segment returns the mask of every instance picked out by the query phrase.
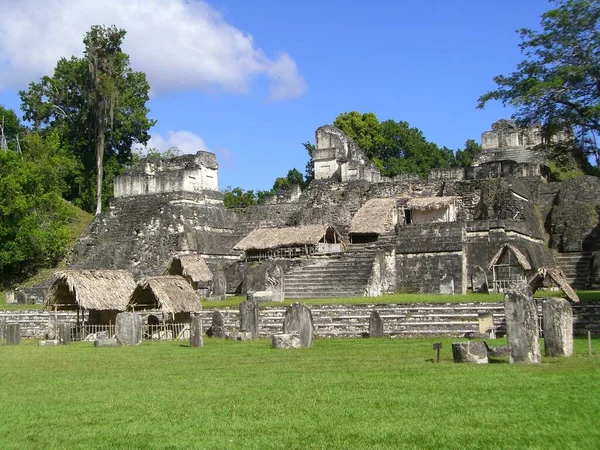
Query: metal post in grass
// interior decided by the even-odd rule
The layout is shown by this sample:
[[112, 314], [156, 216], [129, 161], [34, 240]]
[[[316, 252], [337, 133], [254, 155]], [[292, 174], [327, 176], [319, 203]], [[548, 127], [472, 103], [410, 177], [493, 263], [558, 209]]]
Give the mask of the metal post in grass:
[[440, 353], [442, 346], [442, 342], [438, 342], [433, 344], [433, 350], [436, 350], [437, 352], [436, 362], [439, 363], [440, 361]]

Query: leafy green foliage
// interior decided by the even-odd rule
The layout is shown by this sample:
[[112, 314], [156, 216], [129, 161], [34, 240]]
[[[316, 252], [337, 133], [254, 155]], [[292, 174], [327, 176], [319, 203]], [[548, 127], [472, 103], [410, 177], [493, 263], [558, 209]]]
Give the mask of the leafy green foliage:
[[596, 0], [557, 0], [558, 7], [543, 14], [541, 20], [541, 31], [526, 29], [519, 30], [521, 41], [520, 47], [526, 59], [518, 64], [516, 71], [507, 75], [500, 75], [493, 78], [498, 88], [481, 96], [478, 100], [478, 107], [482, 109], [489, 100], [498, 100], [517, 109], [513, 117], [522, 125], [542, 124], [547, 134], [551, 135], [558, 131], [575, 129], [580, 151], [595, 156], [596, 166], [600, 166], [600, 153], [595, 139], [600, 132], [600, 40], [600, 3]]
[[416, 173], [426, 177], [430, 169], [434, 168], [455, 167], [457, 163], [453, 151], [445, 147], [440, 149], [437, 145], [426, 140], [421, 130], [411, 126], [405, 121], [396, 122], [390, 119], [380, 123], [374, 113], [367, 113], [363, 114], [353, 111], [338, 115], [333, 124], [355, 141], [365, 153], [380, 169], [383, 175], [392, 176], [404, 173]]
[[44, 138], [37, 134], [30, 134], [23, 139], [21, 156], [11, 150], [0, 152], [0, 284], [5, 284], [35, 273], [39, 268], [55, 263], [64, 253], [70, 238], [69, 230], [66, 225], [73, 217], [72, 209], [60, 196], [68, 187], [66, 180], [78, 171], [78, 163], [74, 157], [59, 146], [56, 133]]
[[455, 153], [456, 162], [459, 167], [472, 167], [474, 159], [480, 154], [482, 149], [480, 144], [478, 144], [474, 139], [468, 139], [465, 143], [465, 148], [462, 150], [457, 150], [456, 155]]
[[[119, 49], [125, 31], [114, 28], [93, 27], [86, 37], [86, 54], [83, 58], [59, 59], [52, 77], [46, 75], [38, 82], [32, 82], [27, 90], [19, 92], [25, 119], [33, 124], [34, 130], [46, 129], [57, 133], [60, 139], [60, 145], [76, 156], [81, 163], [81, 175], [70, 179], [69, 189], [64, 197], [87, 211], [97, 210], [97, 178], [103, 179], [101, 196], [105, 204], [112, 193], [112, 181], [131, 160], [131, 144], [140, 143], [145, 144], [149, 138], [148, 130], [156, 123], [147, 117], [149, 111], [147, 107], [149, 87], [144, 73], [131, 71], [128, 56]], [[97, 153], [100, 147], [104, 148], [104, 153]]]
[[295, 185], [304, 186], [303, 175], [295, 168], [288, 171], [287, 177], [280, 177], [276, 179], [271, 190], [267, 191], [260, 190], [256, 192], [252, 190], [245, 190], [239, 187], [233, 188], [229, 185], [223, 192], [223, 198], [224, 206], [228, 208], [244, 208], [251, 205], [262, 204], [270, 197], [281, 191], [289, 189]]

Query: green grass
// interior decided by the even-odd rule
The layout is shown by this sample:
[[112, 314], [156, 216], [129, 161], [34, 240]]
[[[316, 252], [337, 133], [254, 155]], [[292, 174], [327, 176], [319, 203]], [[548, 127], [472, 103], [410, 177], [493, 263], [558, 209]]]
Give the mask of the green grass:
[[[339, 298], [315, 299], [287, 299], [281, 303], [261, 303], [261, 307], [278, 306], [276, 305], [287, 306], [294, 302], [300, 302], [310, 305], [333, 305], [338, 304], [349, 305], [372, 304], [396, 304], [419, 303], [485, 303], [502, 302], [504, 298], [504, 294], [476, 294], [452, 295], [430, 294], [411, 294], [402, 293], [385, 295], [379, 297], [361, 297]], [[203, 301], [203, 307], [209, 309], [213, 308], [236, 307], [247, 298], [241, 296], [234, 296], [221, 301]], [[579, 291], [578, 294], [581, 300], [600, 300], [600, 291]], [[562, 292], [550, 291], [537, 291], [535, 297], [563, 296]]]
[[203, 448], [212, 449], [355, 449], [428, 448], [482, 449], [487, 448], [600, 449], [600, 357], [588, 357], [586, 340], [575, 340], [575, 357], [562, 359], [545, 358], [541, 366], [515, 366], [502, 362], [485, 366], [452, 363], [450, 339], [443, 339], [441, 364], [431, 363], [433, 340], [316, 340], [314, 348], [288, 351], [269, 349], [269, 341], [241, 342], [206, 340], [204, 349], [192, 349], [180, 342], [146, 343], [134, 348], [93, 348], [90, 342], [61, 347], [36, 347], [34, 341], [11, 347], [0, 347], [0, 406], [0, 449], [116, 449]]

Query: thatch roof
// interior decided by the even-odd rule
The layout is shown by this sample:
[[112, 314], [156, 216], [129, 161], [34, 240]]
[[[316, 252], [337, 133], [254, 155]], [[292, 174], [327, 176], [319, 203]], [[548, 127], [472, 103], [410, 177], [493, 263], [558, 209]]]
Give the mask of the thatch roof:
[[350, 233], [370, 233], [381, 234], [393, 230], [395, 224], [394, 222], [395, 210], [397, 206], [397, 200], [393, 198], [375, 198], [367, 201], [358, 211], [352, 219], [350, 227]]
[[108, 310], [125, 311], [130, 297], [136, 286], [132, 273], [120, 270], [67, 270], [54, 273], [55, 280], [49, 289], [45, 302], [45, 308], [50, 308], [56, 305], [69, 305], [73, 309], [75, 304], [82, 308], [90, 310]]
[[180, 275], [193, 282], [199, 284], [205, 284], [213, 280], [213, 275], [202, 256], [193, 254], [189, 255], [180, 255], [173, 257], [165, 273], [171, 275]]
[[318, 224], [316, 225], [308, 225], [296, 227], [260, 228], [253, 231], [234, 246], [234, 249], [247, 251], [250, 250], [259, 250], [274, 249], [282, 247], [291, 247], [307, 245], [316, 245], [326, 234], [329, 229], [335, 232], [339, 243], [341, 241], [341, 237], [335, 228], [325, 224]]
[[564, 274], [561, 269], [543, 267], [538, 270], [534, 276], [530, 279], [529, 284], [534, 292], [542, 286], [548, 276], [566, 296], [571, 302], [579, 302], [579, 298], [575, 291], [568, 283], [565, 278]]
[[520, 266], [525, 270], [531, 270], [532, 267], [527, 258], [519, 249], [514, 246], [510, 244], [504, 244], [492, 258], [488, 266], [488, 270], [491, 271], [494, 265], [496, 265], [506, 251], [511, 251], [517, 260]]
[[141, 309], [159, 309], [167, 313], [173, 314], [183, 312], [198, 312], [202, 310], [200, 298], [184, 278], [179, 276], [165, 275], [161, 276], [147, 277], [139, 281], [137, 286], [134, 290], [128, 305], [131, 310], [139, 306]]
[[450, 196], [446, 197], [434, 197], [412, 198], [405, 204], [407, 209], [424, 211], [441, 209], [449, 206], [454, 203], [457, 198], [456, 196]]

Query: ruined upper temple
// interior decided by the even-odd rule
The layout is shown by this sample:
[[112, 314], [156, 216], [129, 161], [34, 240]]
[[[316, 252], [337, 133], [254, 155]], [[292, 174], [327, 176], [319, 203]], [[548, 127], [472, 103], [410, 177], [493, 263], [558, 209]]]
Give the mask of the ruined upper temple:
[[[535, 126], [527, 128], [519, 128], [514, 121], [502, 119], [492, 124], [491, 131], [484, 132], [481, 136], [481, 141], [482, 151], [480, 155], [474, 162], [474, 167], [488, 162], [501, 161], [513, 161], [517, 163], [545, 164], [546, 158], [538, 147], [543, 143], [542, 130], [540, 126]], [[562, 136], [556, 139], [561, 140]]]
[[143, 160], [140, 166], [116, 178], [114, 185], [114, 197], [125, 197], [175, 192], [198, 192], [207, 190], [212, 191], [218, 191], [218, 167], [215, 154], [199, 150], [195, 155], [184, 155], [172, 158], [147, 158]]
[[326, 125], [317, 129], [315, 135], [316, 141], [313, 156], [315, 179], [334, 179], [342, 182], [358, 180], [363, 180], [371, 182], [381, 182], [385, 179], [375, 165], [354, 142], [350, 139], [340, 130], [334, 126]]

